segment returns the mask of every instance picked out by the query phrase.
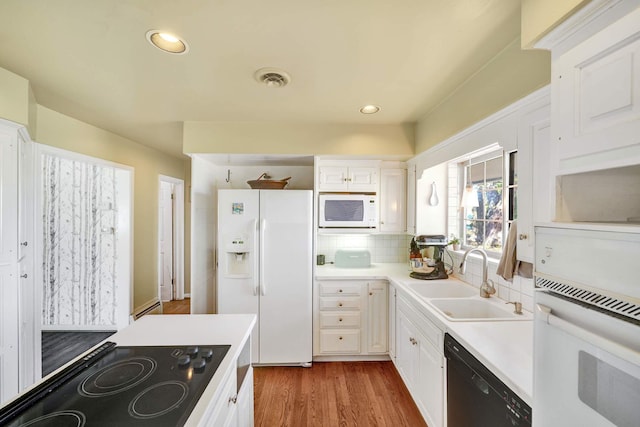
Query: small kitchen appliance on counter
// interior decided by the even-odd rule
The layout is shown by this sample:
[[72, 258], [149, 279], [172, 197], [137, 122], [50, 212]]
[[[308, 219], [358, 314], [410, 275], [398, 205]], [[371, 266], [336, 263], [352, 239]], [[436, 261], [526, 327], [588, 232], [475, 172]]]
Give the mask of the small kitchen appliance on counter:
[[120, 346], [107, 342], [74, 363], [70, 365], [0, 410], [0, 426], [119, 426], [180, 426], [184, 424], [228, 351], [231, 345], [173, 346]]
[[411, 262], [412, 271], [409, 277], [422, 280], [448, 279], [443, 260], [444, 249], [447, 244], [447, 238], [443, 235], [419, 235], [414, 239], [420, 250], [426, 256], [421, 259], [412, 259]]
[[335, 266], [339, 268], [366, 268], [370, 267], [371, 263], [371, 256], [369, 250], [349, 249], [338, 249], [335, 254]]

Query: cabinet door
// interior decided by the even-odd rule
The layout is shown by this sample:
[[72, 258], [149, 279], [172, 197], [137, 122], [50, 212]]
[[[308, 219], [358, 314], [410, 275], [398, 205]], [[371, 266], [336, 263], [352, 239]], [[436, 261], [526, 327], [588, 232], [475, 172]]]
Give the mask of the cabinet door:
[[238, 395], [237, 402], [237, 427], [253, 427], [254, 423], [254, 402], [253, 371], [251, 367], [245, 377]]
[[378, 192], [378, 168], [368, 167], [350, 167], [348, 171], [348, 190], [352, 192]]
[[388, 308], [388, 287], [387, 283], [381, 282], [368, 283], [368, 322], [367, 326], [368, 348], [368, 353], [386, 353], [388, 350], [388, 322], [387, 318]]
[[419, 360], [416, 387], [416, 393], [426, 421], [430, 427], [443, 427], [444, 401], [444, 366], [443, 355], [420, 334], [417, 335], [418, 344]]
[[319, 168], [319, 182], [318, 187], [319, 191], [347, 191], [348, 187], [348, 167], [343, 167], [323, 166]]
[[417, 381], [416, 375], [417, 371], [417, 365], [416, 348], [414, 343], [415, 337], [415, 328], [406, 315], [402, 310], [397, 310], [396, 333], [396, 367], [406, 386], [413, 395], [414, 382]]
[[415, 165], [409, 165], [407, 171], [407, 185], [406, 208], [406, 230], [408, 234], [416, 234], [416, 172]]
[[388, 337], [389, 355], [391, 359], [395, 361], [396, 353], [396, 289], [394, 285], [389, 284], [389, 293], [388, 316], [388, 321], [389, 325], [388, 330]]
[[557, 146], [560, 172], [564, 174], [636, 164], [640, 162], [640, 58], [640, 9], [636, 9], [611, 25], [555, 59], [552, 65], [552, 139]]
[[0, 129], [0, 206], [3, 206], [0, 210], [0, 264], [5, 263], [12, 263], [17, 261], [17, 257], [18, 189], [18, 147], [16, 137], [17, 132], [12, 129], [3, 129]]
[[406, 216], [405, 212], [406, 202], [406, 170], [402, 169], [381, 169], [381, 176], [380, 203], [380, 225], [379, 230], [382, 232], [405, 232], [406, 228]]
[[18, 307], [18, 293], [17, 289], [18, 285], [16, 264], [0, 265], [0, 405], [16, 395], [19, 391], [19, 372], [17, 368], [19, 364], [18, 342], [19, 338]]
[[551, 190], [554, 183], [554, 178], [551, 171], [549, 106], [546, 105], [523, 116], [518, 126], [517, 181], [517, 232], [517, 256], [519, 260], [533, 263], [534, 257], [534, 222], [552, 220], [552, 210]]

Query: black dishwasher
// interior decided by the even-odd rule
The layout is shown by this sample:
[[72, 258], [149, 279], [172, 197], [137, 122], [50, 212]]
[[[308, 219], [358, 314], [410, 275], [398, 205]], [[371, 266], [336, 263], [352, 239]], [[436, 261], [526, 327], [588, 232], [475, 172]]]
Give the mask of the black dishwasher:
[[531, 426], [531, 408], [449, 334], [445, 334], [445, 356], [447, 360], [447, 409], [448, 427], [500, 427]]

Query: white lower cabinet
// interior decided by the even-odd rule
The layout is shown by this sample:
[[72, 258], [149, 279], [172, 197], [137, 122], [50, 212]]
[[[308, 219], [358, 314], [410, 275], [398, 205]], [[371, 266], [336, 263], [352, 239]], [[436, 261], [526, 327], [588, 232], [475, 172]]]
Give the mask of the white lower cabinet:
[[238, 393], [237, 404], [237, 427], [252, 427], [254, 424], [254, 404], [253, 369], [250, 368], [245, 377]]
[[388, 341], [389, 355], [392, 360], [395, 360], [396, 356], [396, 298], [397, 292], [395, 287], [391, 282], [389, 285], [389, 297], [388, 312]]
[[388, 350], [388, 285], [387, 281], [339, 280], [334, 281], [324, 280], [316, 282], [315, 290], [314, 315], [314, 355], [319, 356], [348, 355], [367, 355], [386, 354]]
[[214, 427], [252, 427], [254, 423], [253, 375], [253, 369], [250, 368], [243, 380], [242, 385], [239, 391], [237, 389], [237, 373], [235, 369], [231, 370], [224, 381], [221, 392], [215, 406], [206, 420], [202, 425]]
[[413, 309], [409, 305], [403, 298], [399, 297], [397, 301], [396, 324], [396, 366], [408, 389], [429, 427], [444, 427], [444, 383], [445, 379], [443, 347], [442, 340], [443, 333], [433, 323]]

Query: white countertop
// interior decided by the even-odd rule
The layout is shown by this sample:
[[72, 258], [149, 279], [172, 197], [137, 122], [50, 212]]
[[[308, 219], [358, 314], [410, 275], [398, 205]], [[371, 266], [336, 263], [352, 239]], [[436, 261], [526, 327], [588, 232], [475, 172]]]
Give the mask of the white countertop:
[[[316, 266], [315, 278], [319, 280], [376, 280], [388, 280], [404, 295], [410, 297], [417, 307], [440, 328], [454, 337], [501, 380], [529, 405], [533, 404], [532, 392], [533, 388], [533, 325], [531, 313], [524, 313], [529, 320], [505, 321], [450, 321], [413, 292], [407, 285], [413, 282], [424, 283], [425, 281], [409, 278], [410, 269], [407, 263], [379, 263], [367, 268], [353, 269], [337, 268], [332, 265]], [[502, 302], [497, 297], [490, 299]]]
[[197, 314], [193, 315], [146, 315], [126, 328], [109, 337], [108, 341], [115, 342], [118, 346], [200, 345], [232, 345], [216, 371], [192, 412], [185, 426], [197, 426], [211, 404], [213, 406], [220, 397], [222, 383], [231, 370], [236, 371], [236, 361], [256, 322], [256, 316], [252, 314], [220, 314], [216, 315]]
[[[145, 316], [93, 347], [97, 347], [106, 341], [114, 342], [120, 346], [152, 346], [227, 345], [231, 346], [187, 420], [185, 426], [198, 426], [210, 407], [220, 400], [222, 391], [221, 386], [229, 374], [235, 375], [238, 356], [249, 338], [256, 321], [256, 315], [250, 314], [198, 315], [149, 315]], [[56, 370], [21, 393], [21, 395], [27, 393], [46, 379], [51, 377], [91, 351], [91, 349]]]

